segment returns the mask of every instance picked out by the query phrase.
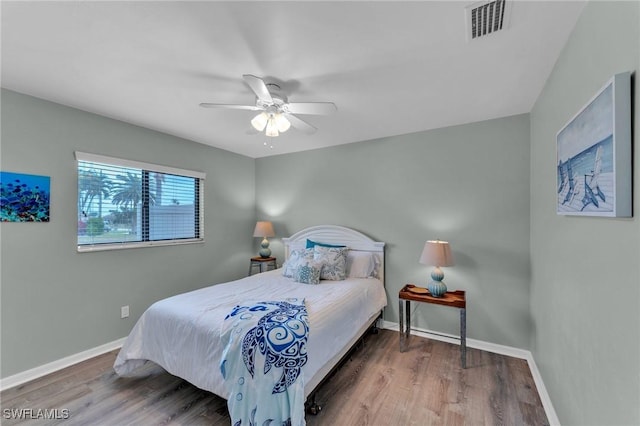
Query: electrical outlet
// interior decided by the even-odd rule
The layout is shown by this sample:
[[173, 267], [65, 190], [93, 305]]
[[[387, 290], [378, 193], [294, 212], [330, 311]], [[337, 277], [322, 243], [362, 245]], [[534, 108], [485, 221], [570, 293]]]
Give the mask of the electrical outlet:
[[127, 305], [121, 307], [121, 318], [125, 318], [129, 317], [129, 306]]

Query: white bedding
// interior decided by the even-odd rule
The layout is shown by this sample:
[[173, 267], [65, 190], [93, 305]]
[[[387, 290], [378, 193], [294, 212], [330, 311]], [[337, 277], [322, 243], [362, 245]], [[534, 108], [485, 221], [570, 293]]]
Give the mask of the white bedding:
[[378, 315], [387, 302], [385, 290], [381, 281], [375, 278], [359, 279], [350, 278], [343, 281], [323, 281], [318, 285], [301, 284], [282, 276], [282, 270], [278, 269], [227, 283], [215, 285], [162, 300], [152, 305], [140, 318], [126, 340], [113, 366], [117, 374], [123, 376], [137, 375], [135, 370], [148, 360], [155, 362], [171, 374], [178, 376], [201, 388], [226, 397], [219, 365], [223, 348], [219, 341], [221, 325], [226, 315], [238, 304], [248, 301], [267, 301], [284, 300], [289, 297], [305, 298], [309, 316], [308, 363], [302, 368], [305, 379], [305, 396], [309, 394], [327, 373], [338, 355], [342, 354], [354, 341], [369, 322]]

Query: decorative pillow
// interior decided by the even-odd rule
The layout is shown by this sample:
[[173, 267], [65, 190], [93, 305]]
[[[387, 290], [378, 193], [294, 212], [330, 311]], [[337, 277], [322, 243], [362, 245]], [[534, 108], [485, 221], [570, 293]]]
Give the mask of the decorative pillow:
[[292, 250], [283, 266], [283, 276], [291, 278], [293, 277], [294, 272], [299, 264], [307, 260], [313, 260], [314, 256], [314, 253], [312, 249], [295, 249], [297, 250]]
[[306, 260], [299, 263], [293, 274], [294, 281], [306, 284], [319, 284], [320, 280], [321, 272], [323, 265], [322, 263], [311, 260]]
[[350, 278], [368, 278], [377, 275], [377, 257], [374, 253], [354, 251], [352, 249], [347, 255], [347, 276]]
[[343, 248], [347, 246], [343, 245], [337, 245], [325, 243], [317, 242], [307, 239], [306, 242], [306, 248], [313, 248], [316, 246], [326, 247]]
[[348, 248], [343, 248], [325, 247], [317, 245], [313, 248], [314, 254], [314, 260], [317, 262], [321, 262], [325, 265], [323, 265], [320, 278], [324, 280], [344, 280], [346, 277], [346, 261]]

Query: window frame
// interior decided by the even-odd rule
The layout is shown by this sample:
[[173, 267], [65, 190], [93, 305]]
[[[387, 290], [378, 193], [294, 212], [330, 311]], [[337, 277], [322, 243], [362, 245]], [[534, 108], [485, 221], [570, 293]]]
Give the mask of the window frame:
[[79, 177], [78, 168], [79, 162], [90, 162], [107, 165], [137, 169], [148, 172], [155, 172], [193, 178], [198, 180], [197, 186], [198, 188], [198, 203], [196, 216], [198, 216], [197, 231], [198, 238], [187, 238], [147, 241], [140, 241], [91, 244], [77, 244], [77, 233], [76, 236], [77, 252], [89, 252], [115, 250], [149, 247], [194, 244], [204, 243], [204, 184], [206, 177], [206, 173], [202, 172], [143, 162], [89, 153], [79, 151], [75, 151], [76, 167], [76, 199], [80, 195], [78, 190], [79, 186]]

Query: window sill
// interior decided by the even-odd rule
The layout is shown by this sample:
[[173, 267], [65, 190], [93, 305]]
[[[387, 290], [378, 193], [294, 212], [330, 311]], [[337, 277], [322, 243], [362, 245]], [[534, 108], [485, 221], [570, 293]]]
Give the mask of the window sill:
[[121, 243], [113, 243], [89, 245], [81, 245], [77, 246], [77, 252], [84, 253], [91, 252], [117, 250], [164, 246], [171, 246], [191, 244], [200, 244], [205, 242], [203, 238], [198, 239], [173, 240], [163, 241], [133, 242]]

